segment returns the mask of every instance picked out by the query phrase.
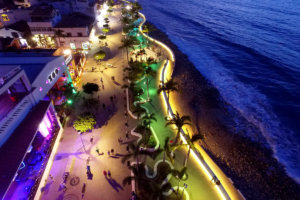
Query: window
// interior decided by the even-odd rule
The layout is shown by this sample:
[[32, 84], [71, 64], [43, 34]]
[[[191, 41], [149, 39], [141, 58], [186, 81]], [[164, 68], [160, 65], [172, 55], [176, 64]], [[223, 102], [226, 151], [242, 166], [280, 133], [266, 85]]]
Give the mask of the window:
[[69, 31], [67, 34], [67, 37], [71, 37], [72, 35]]
[[72, 49], [76, 49], [75, 43], [70, 43], [71, 50]]
[[82, 37], [84, 35], [80, 32], [77, 33], [78, 37]]

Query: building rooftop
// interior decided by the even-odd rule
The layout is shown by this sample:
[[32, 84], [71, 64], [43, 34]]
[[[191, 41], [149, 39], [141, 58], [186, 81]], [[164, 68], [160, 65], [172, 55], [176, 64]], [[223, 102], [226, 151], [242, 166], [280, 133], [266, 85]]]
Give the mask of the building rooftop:
[[20, 65], [0, 65], [0, 78], [5, 76], [9, 74], [11, 72], [20, 67], [18, 66]]
[[50, 17], [51, 16], [54, 9], [53, 6], [49, 5], [41, 5], [36, 7], [35, 7], [31, 13], [29, 14], [32, 16], [46, 16]]
[[81, 13], [75, 12], [69, 15], [65, 15], [61, 17], [63, 18], [56, 24], [55, 28], [67, 28], [84, 27], [89, 27], [94, 22], [94, 18]]
[[3, 53], [0, 53], [0, 69], [2, 65], [8, 65], [12, 66], [17, 65], [21, 66], [19, 67], [24, 70], [30, 82], [33, 83], [36, 78], [42, 70], [43, 70], [47, 63], [53, 60], [59, 58], [56, 56], [52, 56], [53, 52], [39, 52], [41, 53], [25, 52], [20, 53], [12, 52], [7, 52]]
[[41, 102], [34, 107], [34, 108], [12, 134], [8, 140], [4, 144], [0, 149], [0, 177], [1, 181], [0, 188], [0, 198], [3, 198], [4, 194], [18, 169], [25, 155], [27, 150], [36, 134], [41, 120], [46, 112], [50, 104], [50, 101], [41, 101]]
[[7, 28], [0, 28], [0, 38], [17, 38], [21, 37], [21, 33], [15, 30]]

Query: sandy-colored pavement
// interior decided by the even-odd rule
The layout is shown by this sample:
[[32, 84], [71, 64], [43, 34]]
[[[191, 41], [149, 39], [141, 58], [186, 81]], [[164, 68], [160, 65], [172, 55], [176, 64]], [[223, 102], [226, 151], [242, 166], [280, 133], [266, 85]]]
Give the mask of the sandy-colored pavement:
[[[124, 114], [125, 110], [124, 106], [125, 102], [123, 90], [121, 88], [123, 81], [123, 68], [126, 62], [126, 55], [117, 48], [121, 45], [121, 25], [118, 19], [118, 13], [110, 18], [110, 24], [113, 30], [112, 34], [108, 34], [106, 41], [109, 49], [108, 58], [99, 65], [97, 65], [93, 58], [93, 54], [99, 50], [99, 44], [93, 44], [93, 48], [87, 56], [87, 60], [85, 70], [82, 77], [82, 84], [89, 82], [97, 83], [101, 89], [94, 97], [99, 98], [101, 103], [98, 109], [93, 112], [96, 114], [99, 128], [94, 129], [92, 132], [79, 136], [70, 123], [66, 125], [50, 173], [53, 178], [49, 177], [42, 193], [42, 199], [46, 200], [53, 199], [82, 199], [82, 189], [84, 183], [86, 185], [83, 199], [94, 200], [129, 199], [131, 195], [131, 186], [127, 186], [123, 187], [122, 182], [125, 177], [131, 175], [126, 165], [121, 163], [121, 157], [116, 156], [115, 158], [108, 156], [107, 152], [113, 148], [115, 154], [127, 154], [126, 145], [119, 145], [118, 140], [119, 136], [125, 141], [125, 134], [127, 129], [125, 125], [126, 119]], [[70, 174], [66, 185], [67, 189], [64, 193], [60, 186], [63, 181], [63, 173], [69, 171]], [[87, 178], [87, 165], [89, 165], [93, 176], [91, 180]], [[103, 174], [104, 170], [110, 170], [111, 174], [111, 178], [106, 178]], [[109, 98], [114, 95], [117, 97], [113, 104]], [[105, 69], [106, 63], [112, 64], [114, 68], [109, 68]], [[77, 102], [76, 113], [82, 112], [80, 107]], [[133, 126], [133, 122], [129, 120], [129, 128]], [[101, 153], [105, 155], [99, 155], [96, 151], [97, 147]], [[92, 144], [90, 141], [91, 135], [94, 138]], [[86, 153], [83, 147], [82, 141], [85, 145]], [[115, 76], [115, 81], [112, 80], [111, 76]], [[97, 69], [92, 73], [92, 67]], [[79, 179], [79, 184], [74, 180]], [[90, 156], [90, 162], [86, 161]], [[100, 78], [104, 81], [102, 85]], [[72, 179], [76, 184], [71, 183]], [[102, 107], [105, 103], [105, 109]]]

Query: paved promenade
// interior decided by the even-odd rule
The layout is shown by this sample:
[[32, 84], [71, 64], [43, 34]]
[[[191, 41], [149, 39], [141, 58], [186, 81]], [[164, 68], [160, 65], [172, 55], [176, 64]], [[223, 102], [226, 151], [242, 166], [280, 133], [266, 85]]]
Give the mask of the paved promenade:
[[[82, 84], [89, 82], [97, 83], [101, 89], [94, 97], [99, 97], [102, 106], [103, 102], [106, 106], [104, 110], [101, 105], [96, 112], [98, 123], [100, 127], [82, 136], [82, 140], [74, 129], [71, 124], [67, 124], [63, 133], [61, 142], [52, 167], [50, 173], [53, 178], [49, 177], [42, 194], [42, 199], [46, 200], [53, 199], [82, 199], [82, 192], [83, 184], [86, 185], [83, 199], [95, 200], [99, 199], [103, 200], [120, 199], [128, 200], [131, 195], [131, 186], [123, 187], [122, 182], [125, 177], [131, 175], [126, 165], [121, 163], [121, 158], [117, 156], [108, 156], [107, 152], [113, 148], [115, 154], [127, 154], [126, 145], [120, 145], [117, 138], [121, 137], [125, 140], [126, 127], [125, 126], [126, 119], [124, 115], [125, 110], [124, 105], [125, 103], [123, 90], [121, 88], [123, 81], [123, 67], [126, 62], [126, 55], [117, 48], [121, 45], [121, 27], [118, 14], [110, 17], [110, 23], [113, 30], [113, 34], [108, 34], [107, 39], [108, 47], [110, 52], [107, 61], [103, 61], [100, 65], [97, 65], [93, 58], [93, 54], [99, 49], [99, 45], [95, 43], [88, 57], [85, 70], [82, 79]], [[60, 185], [63, 181], [63, 173], [68, 171], [71, 172], [66, 185], [67, 189], [65, 193]], [[89, 165], [93, 176], [91, 180], [87, 178], [87, 165]], [[111, 178], [106, 178], [103, 174], [104, 169], [111, 172]], [[117, 97], [113, 104], [110, 100], [110, 96], [114, 95]], [[109, 68], [105, 69], [106, 63], [112, 64], [114, 68]], [[96, 151], [97, 147], [101, 153], [105, 155], [99, 155]], [[92, 135], [93, 137], [93, 143], [89, 142]], [[82, 141], [85, 145], [86, 154], [83, 147]], [[96, 68], [95, 72], [92, 72], [92, 67]], [[115, 81], [112, 80], [111, 76], [115, 76]], [[77, 113], [81, 107], [76, 107]], [[101, 77], [103, 81], [102, 85], [100, 81]], [[130, 125], [134, 123], [129, 121]], [[88, 157], [91, 157], [88, 163]]]

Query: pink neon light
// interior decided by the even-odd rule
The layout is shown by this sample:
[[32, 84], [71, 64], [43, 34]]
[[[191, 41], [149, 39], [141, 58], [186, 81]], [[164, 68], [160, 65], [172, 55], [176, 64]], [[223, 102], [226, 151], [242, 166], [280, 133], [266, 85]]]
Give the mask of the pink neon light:
[[48, 129], [52, 128], [51, 127], [51, 123], [47, 115], [45, 115], [43, 121], [43, 123], [44, 121]]
[[49, 134], [49, 132], [44, 122], [45, 121], [42, 121], [39, 126], [39, 129], [40, 133], [44, 136], [42, 137], [47, 137]]
[[46, 80], [46, 84], [50, 83], [48, 82], [50, 81]]
[[60, 70], [60, 67], [56, 68], [59, 70]]
[[43, 89], [44, 88], [40, 87], [39, 91], [42, 91]]

